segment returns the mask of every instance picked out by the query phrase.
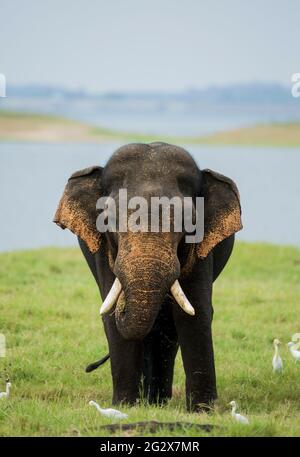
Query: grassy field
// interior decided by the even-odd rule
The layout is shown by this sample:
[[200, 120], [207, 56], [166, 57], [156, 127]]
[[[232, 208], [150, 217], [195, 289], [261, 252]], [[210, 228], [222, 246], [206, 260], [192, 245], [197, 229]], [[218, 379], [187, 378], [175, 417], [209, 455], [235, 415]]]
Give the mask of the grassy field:
[[[7, 358], [0, 358], [0, 390], [4, 390], [7, 374], [12, 383], [10, 400], [0, 400], [0, 436], [53, 436], [105, 436], [109, 433], [99, 428], [109, 422], [88, 405], [89, 400], [94, 399], [105, 407], [111, 406], [111, 382], [109, 362], [91, 374], [84, 373], [85, 366], [107, 352], [107, 345], [98, 311], [100, 301], [97, 288], [79, 250], [51, 248], [31, 251], [6, 253], [0, 254], [0, 330], [7, 338]], [[214, 296], [215, 317], [213, 326], [219, 398], [212, 414], [189, 414], [185, 412], [184, 379], [180, 353], [177, 358], [173, 400], [163, 408], [142, 404], [132, 408], [123, 407], [129, 414], [129, 422], [149, 420], [194, 422], [198, 424], [207, 423], [218, 425], [210, 435], [233, 436], [300, 436], [300, 367], [291, 358], [286, 346], [293, 333], [300, 332], [299, 310], [300, 284], [300, 251], [296, 248], [257, 244], [238, 243], [226, 271], [215, 285]], [[273, 352], [272, 342], [275, 336], [282, 340], [281, 353], [284, 363], [284, 374], [274, 375], [271, 368]], [[237, 401], [241, 410], [250, 420], [250, 426], [245, 426], [235, 423], [230, 416], [228, 404], [233, 399]], [[161, 431], [155, 436], [198, 436], [199, 430], [181, 428], [171, 432]], [[138, 432], [117, 432], [125, 437]], [[144, 431], [143, 435], [152, 435]]]
[[120, 138], [118, 134], [105, 129], [95, 128], [77, 121], [65, 119], [60, 117], [47, 115], [22, 113], [4, 111], [0, 111], [0, 141], [26, 141], [35, 142], [35, 141], [51, 143], [64, 142], [100, 142], [111, 141]]
[[130, 132], [120, 132], [98, 127], [93, 127], [84, 123], [53, 116], [36, 114], [17, 113], [0, 110], [0, 141], [34, 141], [53, 143], [63, 142], [72, 143], [99, 143], [115, 141], [136, 142], [167, 141], [166, 142], [182, 144], [197, 144], [255, 146], [300, 147], [300, 123], [295, 123], [260, 125], [222, 132], [218, 132], [207, 136], [173, 137], [161, 135], [159, 136]]
[[266, 124], [256, 125], [252, 127], [246, 127], [222, 132], [218, 132], [208, 136], [203, 137], [193, 138], [192, 142], [201, 144], [224, 145], [250, 146], [283, 147], [300, 147], [300, 123], [275, 123], [273, 124]]

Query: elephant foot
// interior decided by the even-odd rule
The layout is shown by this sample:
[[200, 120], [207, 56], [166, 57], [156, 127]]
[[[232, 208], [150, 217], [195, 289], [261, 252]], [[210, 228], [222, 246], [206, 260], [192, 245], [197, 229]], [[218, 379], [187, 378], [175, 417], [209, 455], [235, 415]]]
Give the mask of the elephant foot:
[[148, 397], [148, 401], [150, 405], [154, 404], [158, 406], [163, 406], [168, 403], [171, 398], [171, 396], [158, 396], [160, 395], [153, 397], [155, 396]]
[[139, 404], [140, 400], [139, 398], [135, 399], [136, 400], [131, 399], [123, 398], [125, 399], [117, 400], [113, 400], [112, 403], [113, 406], [122, 406], [133, 407]]
[[114, 406], [121, 405], [134, 406], [139, 403], [140, 399], [140, 396], [137, 394], [128, 393], [120, 394], [122, 393], [118, 393], [113, 395], [112, 403]]
[[188, 409], [189, 412], [204, 413], [212, 413], [214, 408], [214, 402], [210, 402], [208, 403], [202, 403], [194, 405], [193, 405], [189, 408]]
[[190, 395], [187, 398], [186, 405], [187, 403], [187, 409], [189, 412], [204, 413], [209, 413], [213, 412], [214, 408], [214, 404], [217, 398], [217, 394], [213, 394], [207, 398], [196, 398]]

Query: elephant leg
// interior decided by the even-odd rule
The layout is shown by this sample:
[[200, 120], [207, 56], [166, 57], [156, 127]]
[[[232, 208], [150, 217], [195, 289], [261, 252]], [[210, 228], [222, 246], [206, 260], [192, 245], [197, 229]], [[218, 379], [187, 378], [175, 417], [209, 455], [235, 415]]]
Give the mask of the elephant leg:
[[212, 289], [212, 257], [210, 254], [206, 259], [198, 262], [194, 269], [192, 274], [187, 281], [181, 281], [182, 287], [187, 297], [195, 308], [195, 316], [189, 316], [180, 309], [175, 302], [173, 306], [173, 314], [181, 350], [184, 368], [186, 376], [186, 397], [187, 409], [193, 411], [200, 411], [208, 408], [217, 397], [214, 357], [211, 326], [213, 314], [211, 301]]
[[178, 349], [177, 335], [172, 316], [172, 307], [169, 299], [163, 306], [160, 314], [154, 326], [154, 330], [145, 338], [144, 343], [143, 372], [143, 387], [144, 395], [150, 403], [156, 403], [163, 404], [172, 397], [172, 390], [174, 367], [175, 360]]
[[143, 351], [143, 346], [141, 341], [128, 341], [122, 338], [116, 327], [114, 316], [107, 316], [104, 320], [104, 326], [109, 346], [109, 350], [111, 365], [111, 371], [113, 383], [113, 404], [123, 403], [134, 404], [139, 397], [139, 390], [142, 373]]

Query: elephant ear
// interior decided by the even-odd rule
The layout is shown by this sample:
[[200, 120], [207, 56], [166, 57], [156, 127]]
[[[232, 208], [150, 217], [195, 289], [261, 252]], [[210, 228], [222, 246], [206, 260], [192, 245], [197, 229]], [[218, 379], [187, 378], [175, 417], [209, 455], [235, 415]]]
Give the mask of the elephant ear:
[[90, 251], [94, 253], [99, 250], [101, 243], [101, 236], [96, 227], [96, 221], [98, 214], [96, 207], [96, 203], [101, 195], [101, 177], [103, 168], [98, 166], [94, 166], [78, 171], [71, 175], [67, 183], [55, 214], [54, 222], [63, 229], [67, 228], [83, 240], [87, 245]]
[[239, 192], [235, 183], [230, 179], [218, 173], [208, 169], [202, 170], [203, 181], [202, 190], [202, 196], [204, 196], [204, 236], [203, 240], [197, 247], [197, 256], [204, 259], [212, 249], [220, 242], [234, 233], [242, 229], [241, 212], [240, 199]]

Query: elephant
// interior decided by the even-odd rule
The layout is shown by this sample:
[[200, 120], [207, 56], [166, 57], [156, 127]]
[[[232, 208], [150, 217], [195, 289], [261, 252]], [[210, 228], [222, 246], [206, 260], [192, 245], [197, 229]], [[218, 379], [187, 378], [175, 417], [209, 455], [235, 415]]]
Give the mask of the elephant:
[[[114, 152], [104, 167], [94, 166], [75, 172], [68, 180], [53, 221], [63, 229], [67, 228], [76, 235], [82, 252], [95, 279], [105, 306], [102, 318], [109, 349], [113, 387], [113, 404], [124, 403], [131, 405], [144, 398], [150, 403], [163, 404], [172, 397], [174, 364], [177, 352], [180, 347], [185, 375], [186, 406], [189, 411], [211, 410], [217, 395], [212, 329], [213, 308], [212, 303], [213, 284], [225, 266], [233, 250], [235, 235], [242, 228], [240, 198], [236, 184], [229, 178], [209, 169], [200, 169], [191, 155], [181, 147], [161, 142], [154, 142], [149, 144], [135, 143], [122, 146]], [[129, 196], [142, 195], [148, 202], [152, 196], [184, 197], [190, 197], [194, 203], [196, 197], [204, 197], [204, 233], [201, 241], [192, 243], [186, 241], [184, 229], [180, 231], [107, 231], [100, 234], [96, 222], [100, 212], [96, 204], [100, 196], [116, 197], [121, 188], [126, 188]]]

